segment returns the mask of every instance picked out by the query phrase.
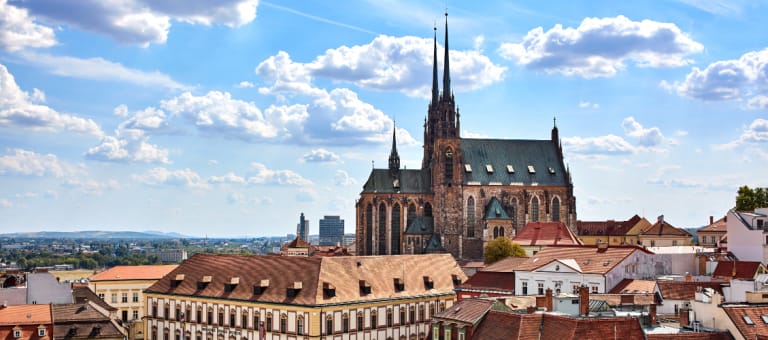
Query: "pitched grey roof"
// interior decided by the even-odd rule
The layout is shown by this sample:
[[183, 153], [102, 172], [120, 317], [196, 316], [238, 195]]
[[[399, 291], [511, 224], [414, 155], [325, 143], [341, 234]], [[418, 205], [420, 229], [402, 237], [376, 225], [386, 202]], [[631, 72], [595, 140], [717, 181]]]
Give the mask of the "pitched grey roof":
[[27, 276], [27, 304], [72, 304], [74, 301], [72, 293], [71, 284], [67, 283], [59, 283], [52, 274], [45, 272], [40, 273], [29, 273]]
[[[373, 169], [368, 179], [363, 187], [363, 193], [375, 193], [422, 193], [431, 192], [430, 183], [430, 176], [428, 171], [403, 169], [399, 170], [396, 176], [387, 169]], [[399, 189], [394, 186], [395, 179], [398, 179]]]
[[[461, 149], [463, 154], [462, 167], [465, 171], [464, 165], [469, 164], [472, 170], [471, 172], [464, 171], [464, 184], [471, 182], [487, 185], [492, 182], [508, 185], [512, 183], [519, 183], [523, 185], [529, 185], [536, 183], [544, 185], [564, 186], [570, 184], [557, 147], [551, 140], [514, 140], [492, 139], [461, 139]], [[514, 172], [510, 173], [506, 165], [511, 165]], [[486, 165], [492, 165], [492, 173], [487, 170]], [[533, 167], [534, 173], [529, 172], [528, 165]]]
[[434, 229], [433, 221], [433, 217], [420, 216], [416, 216], [409, 219], [405, 234], [415, 235], [419, 235], [432, 234]]
[[511, 218], [506, 211], [499, 200], [494, 196], [491, 200], [487, 206], [485, 217], [486, 220], [491, 219], [503, 219], [507, 220], [511, 219]]

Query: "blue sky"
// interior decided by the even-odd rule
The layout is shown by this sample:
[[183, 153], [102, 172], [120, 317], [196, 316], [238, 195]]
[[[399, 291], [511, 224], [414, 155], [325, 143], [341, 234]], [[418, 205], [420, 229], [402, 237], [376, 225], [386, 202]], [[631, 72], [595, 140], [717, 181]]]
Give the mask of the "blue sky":
[[[311, 220], [311, 233], [317, 233], [318, 220], [324, 215], [342, 215], [348, 232], [354, 232], [354, 204], [372, 166], [385, 167], [395, 120], [402, 164], [409, 169], [420, 167], [422, 132], [431, 81], [433, 28], [436, 24], [442, 66], [445, 1], [284, 1], [226, 0], [213, 1], [87, 0], [68, 2], [49, 0], [0, 0], [0, 231], [139, 230], [175, 231], [193, 236], [249, 236], [293, 234], [301, 211]], [[516, 1], [448, 2], [452, 86], [462, 117], [462, 137], [548, 139], [555, 116], [573, 178], [579, 220], [629, 219], [634, 213], [652, 219], [663, 213], [667, 221], [678, 227], [701, 226], [733, 207], [736, 190], [740, 185], [765, 186], [768, 151], [768, 36], [765, 25], [766, 1]]]

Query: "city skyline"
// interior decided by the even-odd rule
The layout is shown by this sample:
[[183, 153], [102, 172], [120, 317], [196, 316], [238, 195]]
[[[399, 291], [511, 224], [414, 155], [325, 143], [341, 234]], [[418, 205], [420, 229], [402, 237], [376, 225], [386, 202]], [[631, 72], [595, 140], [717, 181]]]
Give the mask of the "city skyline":
[[[0, 0], [0, 228], [3, 232], [97, 230], [162, 230], [196, 237], [282, 235], [295, 231], [296, 218], [303, 212], [309, 221], [336, 214], [348, 222], [344, 232], [353, 233], [356, 201], [372, 166], [386, 169], [395, 124], [402, 168], [420, 168], [423, 124], [429, 102], [434, 34], [442, 56], [446, 2], [375, 1], [309, 4], [301, 2], [235, 1], [212, 4], [202, 1], [160, 5], [128, 0], [115, 7], [95, 0], [62, 5], [52, 1], [29, 2]], [[578, 220], [624, 220], [637, 213], [653, 221], [659, 214], [676, 227], [700, 227], [734, 207], [738, 186], [766, 186], [761, 169], [768, 165], [768, 34], [760, 25], [767, 2], [708, 2], [692, 0], [670, 0], [651, 3], [577, 2], [548, 3], [491, 1], [480, 4], [447, 2], [452, 82], [464, 138], [548, 139], [555, 118], [573, 180]]]

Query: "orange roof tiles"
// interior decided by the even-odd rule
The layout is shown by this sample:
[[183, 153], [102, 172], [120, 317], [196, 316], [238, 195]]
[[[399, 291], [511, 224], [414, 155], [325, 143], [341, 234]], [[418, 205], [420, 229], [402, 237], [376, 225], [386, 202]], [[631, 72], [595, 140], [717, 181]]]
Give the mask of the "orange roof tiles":
[[657, 285], [656, 281], [650, 280], [628, 279], [624, 279], [608, 292], [610, 294], [628, 294], [649, 293], [653, 293], [655, 290]]
[[642, 219], [637, 215], [635, 215], [626, 221], [617, 221], [613, 220], [601, 221], [577, 221], [577, 231], [579, 235], [588, 236], [623, 236], [635, 225]]
[[510, 272], [502, 272], [480, 271], [476, 273], [465, 282], [458, 287], [464, 290], [497, 290], [510, 293], [514, 292], [515, 285], [514, 280], [514, 273]]
[[[453, 294], [454, 285], [453, 277], [466, 282], [466, 276], [450, 254], [381, 256], [339, 257], [296, 257], [214, 254], [196, 254], [145, 291], [151, 293], [172, 294], [266, 302], [312, 305], [345, 303], [386, 298], [442, 294]], [[239, 276], [239, 283], [228, 292], [224, 288], [232, 276]], [[294, 287], [294, 282], [302, 282], [302, 288], [289, 298], [286, 293], [289, 287]], [[264, 279], [270, 283], [262, 292], [255, 292], [254, 286], [259, 286]], [[403, 291], [395, 290], [394, 279], [401, 279], [405, 285]], [[365, 281], [370, 287], [371, 293], [364, 293], [360, 287], [360, 281]], [[211, 283], [197, 285], [205, 275], [211, 277]], [[324, 290], [324, 286], [335, 287], [333, 297]], [[172, 283], [177, 274], [184, 274], [184, 281]], [[428, 276], [434, 286], [430, 289], [425, 282], [424, 276]]]
[[705, 226], [698, 230], [700, 232], [727, 232], [727, 216], [726, 216], [706, 226]]
[[520, 231], [512, 240], [524, 246], [545, 245], [580, 245], [581, 241], [577, 238], [565, 224], [561, 222], [530, 222], [523, 227]]
[[485, 318], [478, 326], [473, 335], [474, 339], [493, 340], [538, 339], [540, 326], [544, 314], [519, 314], [495, 311], [488, 312]]
[[482, 319], [491, 308], [495, 301], [486, 299], [478, 299], [466, 299], [459, 303], [452, 306], [444, 311], [439, 313], [433, 317], [433, 321], [438, 321], [447, 320], [453, 322], [459, 322], [473, 325], [482, 320]]
[[[732, 306], [724, 305], [722, 308], [741, 334], [744, 339], [755, 339], [757, 335], [764, 336], [768, 336], [768, 311], [768, 306], [763, 305], [753, 306]], [[750, 324], [745, 320], [745, 316], [749, 318]]]
[[715, 269], [712, 274], [712, 277], [732, 279], [754, 279], [758, 273], [765, 270], [760, 262], [752, 261], [719, 261]]
[[127, 280], [156, 280], [161, 278], [179, 266], [174, 264], [175, 265], [147, 265], [125, 266], [116, 266], [90, 277], [89, 281], [104, 281]]
[[492, 264], [481, 270], [481, 271], [492, 272], [512, 272], [522, 263], [524, 262], [529, 258], [525, 257], [507, 257]]
[[571, 259], [576, 261], [580, 268], [582, 273], [604, 274], [612, 270], [615, 266], [633, 253], [637, 251], [645, 252], [651, 254], [651, 252], [640, 247], [634, 246], [610, 246], [602, 249], [597, 246], [550, 246], [544, 248], [534, 255], [519, 265], [516, 270], [531, 271], [556, 260], [566, 260]]
[[699, 287], [704, 288], [711, 288], [720, 294], [723, 294], [721, 286], [724, 282], [714, 281], [687, 282], [685, 281], [671, 281], [661, 280], [657, 282], [663, 299], [680, 300], [692, 300], [695, 298], [695, 294]]
[[52, 320], [51, 305], [47, 304], [27, 304], [23, 305], [11, 305], [4, 307], [0, 307], [0, 325], [31, 325], [51, 324]]
[[662, 219], [661, 219], [642, 232], [641, 231], [641, 235], [671, 236], [684, 236], [689, 237], [692, 235], [684, 229], [675, 227], [670, 224]]

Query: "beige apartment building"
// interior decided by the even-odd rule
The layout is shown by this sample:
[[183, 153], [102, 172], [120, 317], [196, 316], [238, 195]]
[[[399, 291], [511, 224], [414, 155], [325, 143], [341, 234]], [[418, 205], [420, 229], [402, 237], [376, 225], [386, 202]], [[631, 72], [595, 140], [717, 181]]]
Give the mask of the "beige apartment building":
[[129, 328], [129, 339], [144, 339], [143, 317], [145, 316], [143, 290], [149, 287], [179, 265], [139, 265], [137, 266], [116, 266], [90, 277], [89, 287], [94, 292], [104, 301], [113, 307], [117, 308], [117, 315]]

